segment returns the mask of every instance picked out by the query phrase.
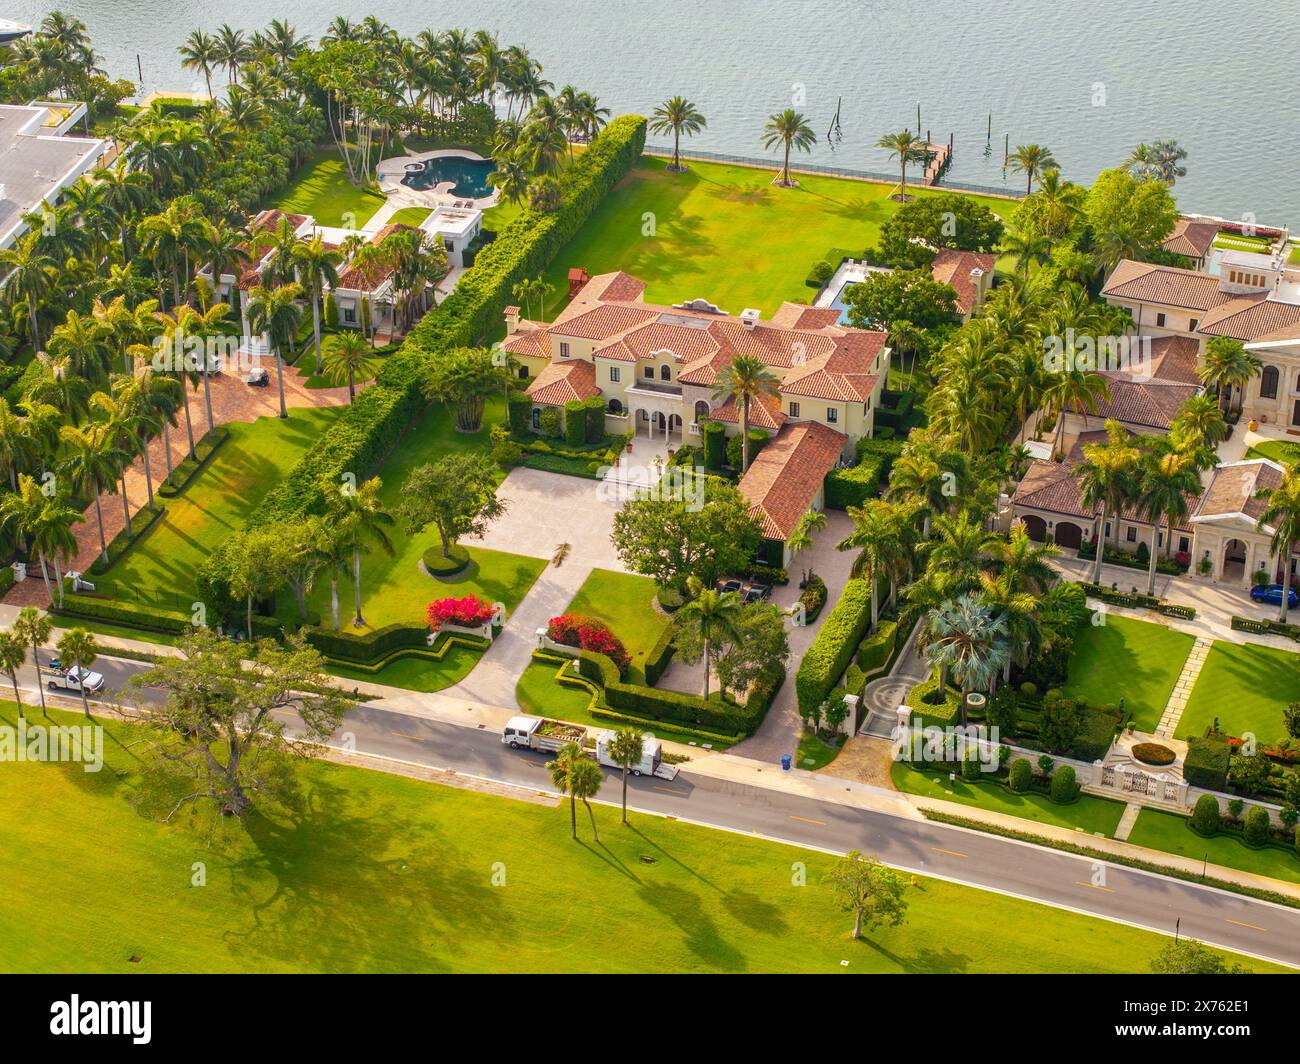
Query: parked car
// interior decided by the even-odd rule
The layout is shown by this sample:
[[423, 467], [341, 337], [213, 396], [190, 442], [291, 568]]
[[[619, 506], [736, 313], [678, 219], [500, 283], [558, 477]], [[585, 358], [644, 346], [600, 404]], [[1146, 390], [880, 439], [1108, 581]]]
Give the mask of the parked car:
[[772, 591], [771, 585], [755, 582], [750, 582], [743, 585], [742, 600], [745, 604], [761, 601], [771, 596]]
[[723, 594], [732, 592], [740, 593], [744, 585], [738, 578], [724, 578], [719, 580], [716, 586], [718, 591]]
[[54, 671], [50, 674], [47, 683], [49, 689], [77, 692], [98, 693], [104, 686], [105, 681], [102, 674], [78, 667], [61, 668], [56, 659]]
[[[1250, 594], [1253, 600], [1278, 606], [1282, 600], [1282, 584], [1267, 584], [1252, 587]], [[1300, 603], [1300, 596], [1294, 587], [1288, 587], [1287, 609], [1296, 608]]]
[[264, 368], [258, 368], [250, 370], [242, 379], [245, 384], [255, 387], [264, 387], [269, 385], [269, 376], [268, 371]]

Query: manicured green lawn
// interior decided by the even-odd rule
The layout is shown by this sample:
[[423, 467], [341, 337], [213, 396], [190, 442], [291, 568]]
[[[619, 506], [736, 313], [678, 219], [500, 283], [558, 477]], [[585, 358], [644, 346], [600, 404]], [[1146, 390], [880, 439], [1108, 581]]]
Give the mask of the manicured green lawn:
[[[362, 558], [363, 613], [368, 627], [375, 628], [398, 622], [422, 623], [428, 603], [437, 598], [476, 594], [490, 602], [503, 602], [508, 613], [513, 611], [546, 565], [546, 561], [467, 545], [473, 561], [467, 570], [445, 581], [424, 575], [418, 566], [422, 555], [437, 539], [437, 531], [431, 528], [416, 536], [408, 536], [399, 523], [390, 528], [395, 557], [375, 548]], [[494, 397], [488, 402], [482, 430], [474, 434], [456, 433], [450, 413], [443, 404], [433, 404], [396, 447], [377, 472], [383, 483], [382, 498], [390, 512], [395, 511], [401, 500], [402, 486], [414, 468], [456, 451], [488, 450], [488, 426], [502, 417], [502, 398]], [[309, 600], [309, 609], [329, 621], [329, 581], [321, 580]], [[349, 625], [353, 590], [350, 579], [340, 581], [341, 609], [346, 611], [342, 623]], [[289, 596], [280, 596], [279, 613], [287, 619], [295, 615]]]
[[386, 201], [385, 197], [355, 187], [349, 179], [343, 161], [332, 147], [317, 151], [295, 174], [289, 188], [271, 205], [288, 212], [311, 215], [320, 226], [360, 228]]
[[648, 577], [594, 568], [566, 609], [566, 613], [587, 615], [603, 620], [622, 641], [632, 658], [625, 680], [630, 683], [643, 684], [645, 680], [644, 667], [646, 656], [671, 622], [654, 608], [655, 583]]
[[158, 593], [163, 607], [188, 611], [195, 592], [195, 575], [200, 564], [227, 536], [242, 529], [247, 516], [339, 416], [341, 408], [291, 409], [288, 420], [265, 416], [254, 421], [229, 423], [230, 437], [218, 450], [207, 467], [178, 498], [159, 500], [168, 510], [161, 520], [111, 571], [96, 579], [98, 589], [126, 599]]
[[1194, 641], [1194, 637], [1156, 624], [1108, 614], [1103, 625], [1085, 627], [1076, 635], [1066, 692], [1095, 706], [1116, 706], [1123, 697], [1138, 731], [1153, 731], [1158, 724]]
[[1177, 739], [1203, 735], [1218, 717], [1224, 730], [1238, 737], [1252, 732], [1260, 742], [1273, 743], [1286, 736], [1282, 713], [1291, 702], [1300, 701], [1300, 655], [1280, 649], [1251, 644], [1237, 644], [1215, 640], [1194, 686], [1176, 732]]
[[842, 738], [838, 743], [825, 740], [806, 727], [802, 732], [794, 761], [794, 767], [811, 771], [816, 771], [823, 768], [835, 759], [843, 748]]
[[389, 218], [389, 224], [399, 224], [417, 227], [433, 212], [427, 207], [407, 207], [396, 212]]
[[1291, 853], [1275, 847], [1257, 850], [1247, 846], [1235, 836], [1226, 834], [1205, 838], [1197, 834], [1190, 828], [1187, 818], [1175, 814], [1153, 809], [1142, 809], [1128, 839], [1130, 843], [1199, 860], [1208, 859], [1210, 863], [1292, 882], [1300, 882], [1300, 860]]
[[1300, 446], [1293, 442], [1280, 440], [1266, 440], [1251, 447], [1248, 453], [1247, 458], [1266, 458], [1282, 464], [1293, 464], [1300, 461]]
[[948, 771], [921, 770], [905, 762], [896, 762], [891, 768], [891, 778], [896, 788], [905, 792], [967, 805], [1056, 826], [1112, 836], [1124, 812], [1124, 803], [1082, 794], [1074, 804], [1056, 805], [1045, 795], [1035, 792], [1017, 795], [1005, 787], [992, 783], [973, 784], [962, 781], [959, 774], [955, 781], [950, 781]]
[[437, 692], [458, 683], [467, 676], [479, 661], [482, 653], [463, 647], [451, 647], [441, 661], [423, 657], [409, 657], [396, 659], [375, 674], [342, 666], [331, 666], [327, 671], [343, 679], [403, 688], [421, 692]]
[[[686, 174], [668, 173], [665, 159], [643, 157], [569, 244], [563, 248], [545, 276], [552, 289], [546, 311], [549, 318], [567, 301], [567, 271], [580, 266], [592, 274], [622, 269], [647, 282], [646, 300], [666, 304], [703, 296], [733, 314], [754, 306], [770, 316], [783, 301], [810, 302], [816, 291], [804, 283], [813, 265], [837, 247], [858, 256], [877, 239], [881, 223], [897, 209], [890, 186], [800, 173], [798, 189], [780, 189], [770, 185], [777, 168], [763, 169], [692, 161]], [[1014, 204], [1002, 199], [980, 198], [994, 212], [1006, 218]], [[508, 207], [498, 207], [494, 229], [509, 218]]]
[[[301, 814], [251, 815], [212, 847], [184, 824], [163, 825], [140, 817], [128, 804], [139, 770], [128, 726], [108, 723], [107, 771], [88, 775], [78, 766], [11, 764], [0, 775], [0, 832], [5, 840], [4, 881], [10, 896], [31, 902], [0, 907], [0, 969], [17, 972], [574, 972], [1023, 972], [1141, 972], [1168, 940], [1161, 935], [923, 877], [910, 891], [906, 923], [850, 941], [851, 918], [837, 907], [824, 879], [833, 857], [637, 813], [625, 828], [612, 807], [595, 806], [601, 845], [581, 820], [579, 843], [569, 839], [569, 812], [324, 762], [304, 765]], [[791, 865], [806, 862], [807, 886], [792, 885]], [[602, 796], [617, 801], [617, 784], [609, 782]], [[1274, 966], [1242, 959], [1251, 969], [1277, 971]], [[7, 706], [0, 715], [12, 727], [15, 713]]]

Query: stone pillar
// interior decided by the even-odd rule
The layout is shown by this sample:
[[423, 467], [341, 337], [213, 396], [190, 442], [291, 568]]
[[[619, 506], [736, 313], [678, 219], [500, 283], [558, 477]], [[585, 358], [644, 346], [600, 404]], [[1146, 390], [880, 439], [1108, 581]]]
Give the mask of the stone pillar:
[[840, 731], [850, 738], [855, 735], [859, 726], [858, 714], [860, 698], [856, 695], [848, 694], [844, 698], [847, 709], [845, 720], [841, 724]]

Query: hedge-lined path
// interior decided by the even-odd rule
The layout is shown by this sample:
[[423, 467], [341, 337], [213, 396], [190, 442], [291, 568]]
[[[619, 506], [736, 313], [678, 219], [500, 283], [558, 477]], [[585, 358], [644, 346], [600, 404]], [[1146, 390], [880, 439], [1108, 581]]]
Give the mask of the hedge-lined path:
[[1165, 738], [1172, 738], [1211, 648], [1212, 641], [1202, 636], [1198, 636], [1185, 662], [1156, 730], [1156, 734]]
[[795, 677], [800, 662], [838, 601], [849, 578], [855, 552], [838, 552], [834, 546], [853, 531], [853, 523], [844, 512], [827, 510], [827, 527], [816, 534], [812, 547], [794, 557], [790, 569], [790, 584], [774, 589], [772, 600], [784, 609], [789, 609], [797, 602], [801, 593], [798, 585], [803, 569], [811, 569], [822, 577], [827, 586], [828, 600], [813, 625], [789, 629], [790, 658], [786, 677], [758, 731], [732, 748], [732, 753], [756, 760], [777, 762], [782, 754], [796, 754], [804, 722], [798, 712]]
[[914, 625], [904, 649], [899, 655], [891, 672], [869, 682], [864, 691], [863, 701], [867, 716], [859, 730], [859, 735], [869, 735], [884, 739], [892, 738], [897, 724], [897, 710], [913, 687], [927, 678], [928, 672], [917, 646], [920, 624]]
[[[236, 371], [224, 371], [209, 378], [214, 421], [218, 425], [234, 422], [252, 422], [263, 416], [278, 416], [279, 402], [273, 362], [269, 366], [270, 382], [265, 388], [245, 385]], [[347, 387], [308, 389], [304, 378], [286, 365], [284, 377], [286, 406], [293, 408], [338, 406], [348, 401]], [[79, 548], [75, 559], [63, 565], [64, 571], [87, 571], [100, 553], [98, 521], [93, 501], [84, 512], [84, 520], [72, 527]], [[47, 606], [48, 600], [38, 565], [29, 570], [28, 580], [13, 587], [4, 597], [5, 604]], [[100, 496], [106, 539], [110, 543], [125, 525], [120, 480], [115, 495], [106, 491]], [[148, 499], [143, 457], [137, 457], [126, 474], [127, 497], [133, 517]], [[157, 496], [157, 490], [167, 471], [162, 433], [151, 440], [147, 451], [157, 505], [164, 507], [167, 500]], [[197, 389], [190, 388], [190, 412], [196, 444], [210, 429], [202, 382]], [[170, 446], [173, 467], [189, 453], [184, 410], [177, 412], [178, 426], [170, 429]], [[301, 358], [315, 359], [309, 343]]]

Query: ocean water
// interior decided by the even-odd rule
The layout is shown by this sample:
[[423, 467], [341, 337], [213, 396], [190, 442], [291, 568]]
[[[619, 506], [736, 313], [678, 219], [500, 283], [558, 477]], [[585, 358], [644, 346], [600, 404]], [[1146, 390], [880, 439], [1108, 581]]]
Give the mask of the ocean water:
[[894, 168], [875, 144], [882, 133], [919, 124], [938, 141], [954, 136], [953, 180], [1017, 189], [1024, 179], [1002, 171], [1004, 141], [1048, 145], [1068, 177], [1088, 182], [1103, 168], [1118, 164], [1138, 141], [1174, 137], [1189, 151], [1188, 173], [1175, 190], [1182, 208], [1274, 225], [1300, 223], [1300, 181], [1295, 178], [1300, 109], [1293, 54], [1300, 35], [1300, 5], [1292, 0], [1240, 0], [1230, 5], [1197, 0], [840, 0], [566, 0], [475, 0], [460, 7], [417, 0], [389, 0], [378, 6], [349, 0], [226, 0], [218, 7], [195, 0], [59, 0], [58, 4], [13, 3], [0, 14], [34, 25], [53, 6], [86, 20], [109, 73], [136, 79], [138, 55], [146, 91], [190, 88], [196, 77], [180, 68], [176, 48], [192, 29], [230, 25], [254, 30], [278, 15], [314, 37], [339, 13], [357, 20], [374, 11], [403, 33], [455, 25], [496, 31], [503, 42], [526, 44], [557, 86], [569, 82], [596, 94], [616, 113], [643, 112], [677, 92], [697, 102], [709, 125], [688, 147], [761, 157], [760, 132], [767, 114], [795, 105], [823, 135], [839, 107], [842, 140], [832, 147], [824, 137], [810, 158], [817, 163], [888, 172]]

